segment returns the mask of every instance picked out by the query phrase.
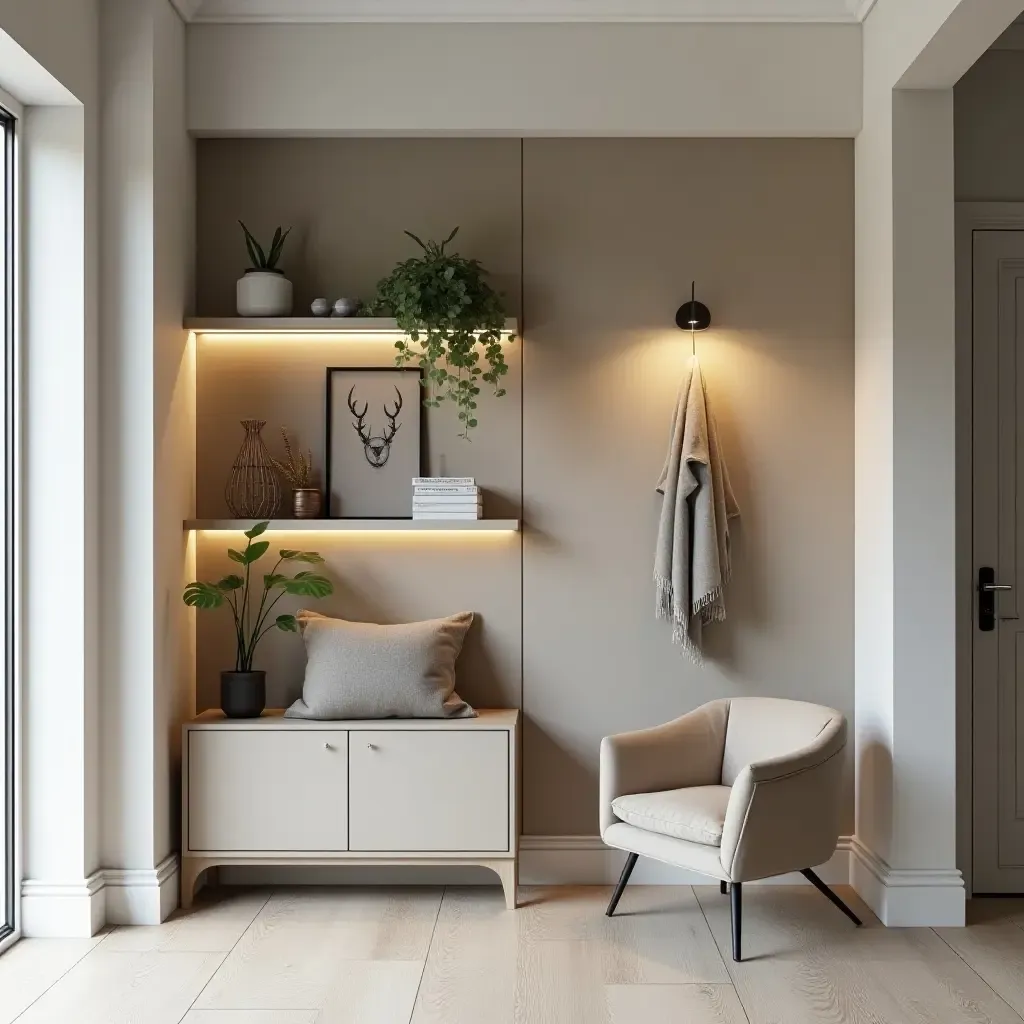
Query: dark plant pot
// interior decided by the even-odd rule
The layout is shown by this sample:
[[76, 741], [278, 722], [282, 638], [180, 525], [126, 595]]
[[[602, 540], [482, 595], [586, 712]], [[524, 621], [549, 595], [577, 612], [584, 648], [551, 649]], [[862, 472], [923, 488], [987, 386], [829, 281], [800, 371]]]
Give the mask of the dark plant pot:
[[292, 489], [294, 517], [300, 519], [309, 518], [314, 519], [320, 516], [322, 505], [322, 497], [319, 489], [305, 488]]
[[252, 718], [259, 717], [265, 708], [266, 700], [266, 671], [221, 671], [221, 709], [228, 718]]

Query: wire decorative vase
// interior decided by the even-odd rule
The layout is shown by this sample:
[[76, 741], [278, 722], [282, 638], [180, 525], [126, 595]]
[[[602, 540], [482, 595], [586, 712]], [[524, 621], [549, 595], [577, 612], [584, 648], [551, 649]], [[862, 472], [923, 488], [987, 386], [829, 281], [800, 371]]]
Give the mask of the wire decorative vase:
[[282, 494], [281, 487], [267, 448], [261, 436], [261, 431], [267, 422], [263, 420], [248, 419], [240, 422], [246, 433], [238, 455], [234, 461], [225, 491], [226, 504], [233, 517], [240, 518], [272, 518], [278, 510]]

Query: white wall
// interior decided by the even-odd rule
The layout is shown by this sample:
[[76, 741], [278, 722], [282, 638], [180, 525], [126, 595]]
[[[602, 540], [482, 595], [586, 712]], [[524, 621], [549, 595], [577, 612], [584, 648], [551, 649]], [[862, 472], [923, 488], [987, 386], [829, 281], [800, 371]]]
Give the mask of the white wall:
[[[23, 929], [26, 934], [90, 934], [109, 919], [154, 921], [173, 907], [173, 735], [182, 711], [182, 664], [188, 664], [189, 622], [177, 603], [183, 567], [180, 520], [190, 507], [192, 443], [189, 392], [180, 385], [189, 354], [181, 323], [189, 291], [191, 153], [184, 125], [184, 27], [167, 0], [120, 6], [120, 0], [0, 0], [0, 83], [29, 103], [62, 104], [28, 107], [24, 121], [25, 173], [25, 596], [24, 675], [25, 748]], [[103, 334], [100, 338], [100, 7], [107, 16], [103, 50], [106, 153], [103, 163]], [[129, 521], [124, 536], [105, 535], [102, 559], [99, 519], [117, 524], [123, 508]], [[100, 670], [100, 610], [125, 613], [105, 622], [103, 674]], [[99, 600], [102, 565], [105, 596], [125, 594], [132, 603]], [[100, 407], [106, 416], [101, 448]]]
[[459, 25], [327, 25], [193, 25], [188, 29], [189, 128], [200, 134], [451, 134], [695, 136], [852, 136], [860, 126], [860, 28], [854, 25]]
[[[0, 0], [0, 30], [12, 37], [48, 75], [53, 77], [84, 106], [91, 107], [97, 95], [98, 37], [98, 0]], [[21, 99], [22, 81], [8, 82], [9, 68], [0, 69], [0, 84]], [[39, 102], [34, 97], [27, 97], [23, 102]]]
[[[89, 933], [103, 923], [102, 899], [97, 897], [99, 779], [98, 775], [97, 554], [98, 431], [96, 417], [98, 210], [98, 131], [97, 127], [98, 47], [96, 0], [0, 0], [0, 80], [8, 91], [29, 104], [57, 104], [27, 107], [23, 125], [24, 164], [23, 433], [26, 464], [23, 499], [23, 609], [24, 806], [22, 927], [26, 934]], [[56, 621], [59, 643], [45, 629], [24, 629], [24, 622]], [[42, 581], [61, 580], [60, 598]]]
[[856, 733], [858, 769], [856, 886], [887, 924], [938, 924], [963, 922], [964, 898], [956, 857], [956, 719], [954, 303], [952, 84], [1015, 17], [1019, 0], [939, 0], [911, 5], [894, 0], [879, 0], [864, 26], [864, 124], [856, 143], [857, 236], [856, 555]]
[[182, 322], [188, 301], [191, 250], [192, 149], [184, 125], [184, 26], [167, 0], [107, 0], [102, 19], [103, 172], [104, 204], [103, 290], [104, 353], [101, 391], [104, 441], [102, 569], [106, 602], [103, 632], [103, 866], [120, 882], [107, 891], [107, 918], [112, 922], [157, 923], [175, 906], [173, 818], [177, 818], [173, 735], [183, 716], [180, 673], [189, 662], [189, 619], [179, 599], [186, 552], [180, 521], [191, 511], [194, 447], [190, 353]]
[[154, 530], [155, 546], [154, 610], [156, 626], [154, 655], [155, 675], [154, 737], [155, 779], [155, 864], [174, 852], [178, 847], [180, 723], [194, 715], [194, 618], [180, 598], [185, 583], [193, 578], [182, 521], [195, 513], [195, 349], [182, 325], [183, 317], [194, 309], [195, 148], [186, 128], [185, 27], [169, 0], [159, 0], [154, 13], [154, 330], [153, 402], [154, 418]]

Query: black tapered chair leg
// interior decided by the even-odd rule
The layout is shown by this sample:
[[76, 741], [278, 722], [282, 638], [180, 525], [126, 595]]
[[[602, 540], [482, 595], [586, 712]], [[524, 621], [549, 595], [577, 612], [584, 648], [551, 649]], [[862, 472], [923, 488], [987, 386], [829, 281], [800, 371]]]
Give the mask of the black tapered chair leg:
[[728, 893], [728, 888], [727, 884], [724, 880], [720, 880], [720, 894], [725, 895]]
[[816, 874], [812, 869], [808, 868], [800, 871], [808, 880], [858, 927], [862, 925], [861, 921], [854, 913]]
[[730, 883], [731, 907], [732, 945], [732, 954], [734, 962], [742, 962], [742, 884], [738, 882]]
[[631, 874], [636, 864], [639, 855], [632, 852], [628, 854], [627, 859], [606, 911], [606, 916], [612, 917], [623, 892]]

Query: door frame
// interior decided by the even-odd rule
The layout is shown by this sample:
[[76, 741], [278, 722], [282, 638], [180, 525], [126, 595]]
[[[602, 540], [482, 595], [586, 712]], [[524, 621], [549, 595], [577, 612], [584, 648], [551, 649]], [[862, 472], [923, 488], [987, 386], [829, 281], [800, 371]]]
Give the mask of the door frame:
[[974, 688], [973, 659], [974, 633], [973, 494], [973, 234], [980, 230], [1024, 230], [1024, 202], [955, 202], [955, 487], [956, 503], [955, 516], [956, 700], [956, 742], [957, 861], [969, 897], [973, 891], [973, 710]]

